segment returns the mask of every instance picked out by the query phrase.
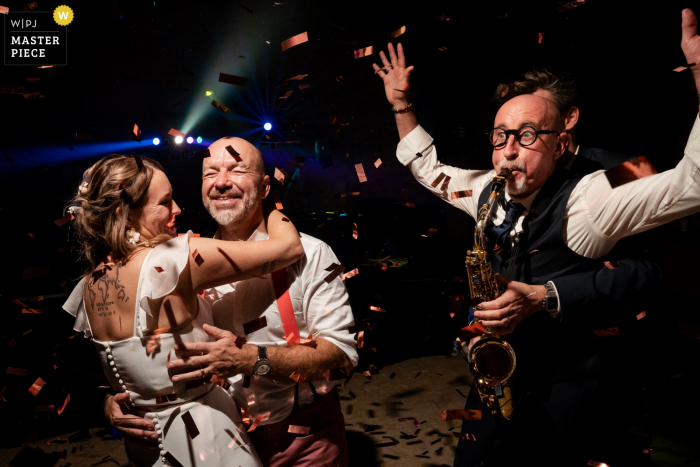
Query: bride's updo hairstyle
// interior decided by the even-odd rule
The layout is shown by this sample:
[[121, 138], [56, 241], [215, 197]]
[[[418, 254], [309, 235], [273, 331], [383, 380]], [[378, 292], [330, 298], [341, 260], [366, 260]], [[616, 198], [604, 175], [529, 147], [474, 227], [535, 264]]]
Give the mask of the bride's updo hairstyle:
[[126, 234], [130, 209], [140, 209], [145, 204], [147, 192], [155, 170], [162, 170], [162, 166], [156, 161], [146, 157], [118, 155], [114, 154], [105, 157], [85, 171], [82, 182], [68, 210], [75, 218], [71, 224], [77, 235], [81, 253], [89, 263], [86, 275], [90, 274], [111, 253], [111, 260], [126, 262], [132, 253], [145, 246], [154, 246], [170, 239], [167, 234], [160, 235], [153, 239], [142, 239], [141, 243], [133, 244], [128, 243]]

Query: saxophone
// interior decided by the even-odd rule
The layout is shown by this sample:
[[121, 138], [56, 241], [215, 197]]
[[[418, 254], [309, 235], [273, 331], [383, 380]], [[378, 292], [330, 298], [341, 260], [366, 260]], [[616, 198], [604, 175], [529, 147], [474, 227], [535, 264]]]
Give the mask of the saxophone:
[[[485, 327], [485, 331], [480, 340], [475, 343], [466, 356], [476, 380], [476, 387], [483, 402], [489, 406], [493, 414], [510, 421], [514, 414], [514, 402], [512, 398], [512, 387], [509, 383], [516, 366], [516, 356], [510, 345], [492, 332], [491, 327]], [[487, 202], [480, 208], [474, 235], [474, 249], [467, 252], [466, 263], [471, 298], [489, 302], [499, 296], [497, 285], [485, 247], [484, 229], [491, 218], [492, 209], [501, 195], [511, 170], [503, 169], [498, 176], [493, 177], [493, 185]], [[467, 343], [462, 343], [463, 350]]]

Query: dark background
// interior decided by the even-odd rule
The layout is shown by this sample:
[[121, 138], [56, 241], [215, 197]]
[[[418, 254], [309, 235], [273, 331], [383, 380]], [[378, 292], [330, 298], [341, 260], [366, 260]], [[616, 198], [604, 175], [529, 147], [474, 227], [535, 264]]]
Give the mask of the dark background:
[[[646, 155], [659, 171], [671, 169], [680, 160], [699, 105], [691, 73], [671, 71], [686, 62], [679, 45], [682, 8], [700, 10], [700, 2], [666, 1], [652, 4], [595, 0], [561, 14], [555, 10], [567, 1], [420, 2], [402, 1], [291, 1], [279, 6], [270, 1], [196, 2], [151, 0], [134, 2], [68, 2], [76, 17], [68, 29], [68, 65], [54, 68], [6, 67], [0, 71], [0, 84], [25, 86], [25, 93], [40, 91], [46, 97], [29, 101], [18, 94], [0, 94], [0, 230], [2, 237], [0, 366], [28, 369], [27, 376], [0, 374], [2, 445], [18, 445], [33, 432], [43, 437], [104, 423], [99, 407], [106, 383], [92, 344], [72, 332], [72, 319], [59, 308], [82, 271], [68, 225], [55, 226], [89, 165], [109, 153], [141, 154], [161, 161], [174, 187], [174, 197], [183, 210], [177, 221], [180, 230], [212, 235], [216, 226], [200, 203], [200, 162], [191, 155], [219, 137], [235, 134], [261, 146], [269, 176], [277, 166], [295, 174], [288, 162], [300, 156], [308, 159], [287, 188], [271, 181], [299, 230], [327, 241], [348, 270], [359, 268], [360, 274], [346, 281], [357, 321], [368, 326], [359, 371], [422, 355], [450, 353], [454, 330], [464, 325], [466, 312], [447, 298], [466, 292], [453, 278], [464, 276], [464, 254], [471, 245], [472, 220], [429, 194], [394, 157], [398, 136], [382, 84], [371, 68], [394, 31], [405, 25], [408, 31], [399, 37], [415, 70], [411, 87], [419, 121], [434, 137], [442, 162], [466, 168], [489, 168], [491, 152], [485, 138], [497, 109], [492, 90], [533, 66], [556, 65], [577, 75], [583, 99], [579, 143], [634, 156]], [[700, 218], [696, 215], [670, 224], [662, 242], [646, 254], [664, 267], [664, 285], [645, 319], [621, 328], [621, 342], [651, 391], [651, 417], [664, 435], [692, 445], [698, 434], [683, 423], [697, 413], [692, 389], [697, 382], [698, 305], [693, 299], [698, 279]], [[173, 143], [171, 127], [204, 139], [204, 146]], [[409, 260], [405, 267], [382, 270], [368, 260], [387, 257]], [[248, 77], [247, 88], [217, 82], [219, 72]], [[35, 412], [34, 406], [61, 404], [69, 392], [72, 396], [65, 413]], [[280, 42], [308, 30], [309, 41], [282, 52]], [[26, 391], [39, 376], [48, 383], [36, 397]], [[353, 50], [373, 45], [375, 55], [354, 60]], [[49, 274], [25, 279], [27, 268], [48, 266]], [[127, 138], [135, 122], [143, 131], [141, 144]], [[362, 162], [369, 181], [360, 184], [353, 165]], [[13, 299], [40, 310], [41, 314], [24, 313]], [[212, 97], [230, 109], [225, 115], [210, 105]], [[39, 1], [39, 10], [51, 11], [61, 3]], [[272, 150], [268, 141], [300, 141]], [[283, 122], [302, 117], [302, 124], [286, 128]], [[283, 82], [298, 74], [309, 74], [302, 81]], [[4, 0], [13, 11], [25, 3]], [[369, 305], [385, 308], [386, 313], [370, 312]], [[438, 229], [434, 237], [422, 237], [431, 227]], [[357, 223], [359, 239], [352, 239], [353, 222]], [[440, 13], [449, 13], [449, 21], [437, 21]], [[262, 130], [265, 121], [273, 124], [271, 133]], [[278, 98], [293, 89], [289, 99]], [[396, 201], [416, 203], [410, 208]]]

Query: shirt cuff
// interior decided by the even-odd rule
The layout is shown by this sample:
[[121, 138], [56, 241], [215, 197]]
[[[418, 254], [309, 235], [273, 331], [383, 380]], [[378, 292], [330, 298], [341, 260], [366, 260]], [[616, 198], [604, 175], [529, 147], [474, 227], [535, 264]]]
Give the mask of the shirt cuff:
[[397, 158], [405, 166], [409, 164], [418, 157], [422, 157], [427, 150], [433, 145], [433, 138], [419, 125], [400, 141], [397, 147]]
[[558, 313], [560, 323], [562, 321], [561, 308], [561, 300], [555, 284], [552, 280], [547, 283], [551, 284], [556, 294], [557, 298], [557, 309], [556, 313]]

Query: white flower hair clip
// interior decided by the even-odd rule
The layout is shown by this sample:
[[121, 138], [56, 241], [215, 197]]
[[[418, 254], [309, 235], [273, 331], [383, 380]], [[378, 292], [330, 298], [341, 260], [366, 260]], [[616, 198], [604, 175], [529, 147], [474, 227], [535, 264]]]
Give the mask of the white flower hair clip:
[[69, 213], [74, 216], [81, 208], [78, 206], [73, 205], [73, 206], [68, 207], [68, 213]]
[[79, 192], [81, 195], [85, 195], [87, 193], [88, 189], [88, 182], [86, 181], [79, 186]]

